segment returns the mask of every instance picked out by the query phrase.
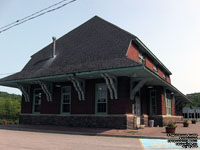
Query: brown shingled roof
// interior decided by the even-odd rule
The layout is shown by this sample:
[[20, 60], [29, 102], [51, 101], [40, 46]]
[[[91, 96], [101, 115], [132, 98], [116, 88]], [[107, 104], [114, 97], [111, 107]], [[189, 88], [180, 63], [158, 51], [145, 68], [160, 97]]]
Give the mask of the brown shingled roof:
[[22, 70], [22, 71], [2, 79], [0, 81], [6, 81], [22, 79], [29, 78], [49, 76], [63, 74], [82, 72], [107, 69], [127, 67], [141, 65], [136, 62], [127, 58], [126, 53], [130, 42], [135, 36], [124, 30], [96, 16], [94, 17], [78, 27], [60, 38], [56, 42], [56, 57], [52, 59], [52, 51], [53, 47], [52, 43], [38, 52], [33, 55], [30, 60]]

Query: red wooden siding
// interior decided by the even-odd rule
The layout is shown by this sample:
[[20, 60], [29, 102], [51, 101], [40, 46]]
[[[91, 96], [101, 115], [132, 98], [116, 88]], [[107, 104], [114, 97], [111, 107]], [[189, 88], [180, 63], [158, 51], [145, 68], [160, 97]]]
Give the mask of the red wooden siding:
[[171, 104], [172, 112], [171, 110], [171, 115], [174, 115], [175, 117], [175, 102], [173, 98]]
[[169, 83], [171, 83], [171, 80], [169, 75], [166, 76], [166, 81]]
[[158, 70], [158, 74], [162, 79], [164, 74], [163, 72], [159, 67]]
[[153, 63], [148, 57], [145, 57], [145, 63], [146, 67], [147, 67], [151, 70], [153, 71], [154, 64]]
[[[43, 114], [60, 114], [61, 100], [61, 88], [62, 87], [65, 86], [71, 86], [71, 114], [95, 114], [95, 85], [99, 83], [105, 83], [104, 79], [95, 79], [91, 80], [86, 80], [85, 85], [85, 100], [81, 102], [78, 98], [77, 92], [75, 90], [71, 82], [59, 83], [54, 83], [53, 88], [53, 100], [52, 102], [48, 102], [44, 93], [42, 93], [41, 109], [40, 113]], [[108, 114], [127, 114], [132, 113], [132, 104], [134, 104], [134, 100], [130, 100], [130, 78], [128, 77], [118, 77], [118, 99], [116, 100], [112, 100], [110, 99], [109, 90], [108, 93]], [[164, 89], [161, 87], [153, 87], [156, 89], [157, 93], [157, 111], [158, 115], [165, 115], [166, 113], [166, 106], [164, 98]], [[145, 85], [141, 90], [141, 113], [144, 114], [149, 115], [149, 90]], [[38, 85], [33, 85], [31, 88], [31, 102], [26, 102], [24, 101], [24, 97], [22, 97], [22, 107], [21, 112], [24, 113], [32, 113], [32, 109], [33, 89], [36, 88], [40, 88], [40, 86]], [[172, 115], [175, 115], [175, 109], [173, 101], [172, 104]], [[55, 86], [57, 85], [61, 85], [61, 87]]]
[[139, 61], [139, 52], [136, 47], [131, 43], [133, 42], [130, 42], [128, 50], [126, 54], [127, 57], [137, 62]]
[[162, 115], [166, 115], [166, 105], [165, 101], [164, 90], [161, 94], [161, 98], [162, 102], [161, 105], [162, 103]]
[[149, 96], [149, 92], [147, 87], [145, 86], [144, 85], [141, 89], [140, 93], [141, 95], [141, 114], [144, 115], [148, 115], [149, 113], [149, 98], [150, 100]]
[[132, 104], [135, 102], [132, 100], [130, 100], [130, 78], [128, 77], [118, 77], [118, 100], [109, 100], [108, 103], [108, 114], [127, 114], [132, 113]]
[[[139, 62], [139, 51], [135, 45], [131, 42], [130, 42], [126, 55], [127, 57], [137, 62]], [[145, 66], [149, 68], [150, 70], [154, 71], [153, 68], [154, 68], [154, 64], [152, 60], [147, 56], [145, 58]], [[164, 74], [163, 72], [159, 67], [158, 65], [157, 69], [158, 67], [158, 74], [162, 79]], [[170, 78], [170, 76], [168, 75], [166, 75], [166, 81], [170, 83], [171, 83]]]
[[21, 109], [21, 113], [32, 113], [32, 95], [30, 98], [30, 102], [25, 102], [25, 99], [23, 95], [22, 96]]

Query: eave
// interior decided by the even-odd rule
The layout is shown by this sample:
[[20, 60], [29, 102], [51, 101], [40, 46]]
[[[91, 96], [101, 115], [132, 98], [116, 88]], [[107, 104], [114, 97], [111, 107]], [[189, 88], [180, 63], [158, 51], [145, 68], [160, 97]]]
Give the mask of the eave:
[[151, 59], [155, 60], [155, 63], [159, 65], [164, 71], [165, 72], [169, 74], [169, 75], [173, 75], [172, 74], [166, 66], [152, 53], [145, 45], [140, 39], [136, 37], [136, 38], [133, 39], [133, 42], [138, 45], [140, 50], [147, 54]]
[[80, 72], [72, 74], [67, 74], [51, 76], [34, 78], [26, 79], [15, 80], [9, 81], [0, 82], [0, 85], [12, 87], [17, 87], [17, 83], [28, 84], [33, 84], [37, 83], [38, 80], [44, 81], [55, 82], [64, 82], [68, 81], [68, 77], [72, 76], [77, 78], [85, 80], [89, 79], [93, 79], [102, 78], [101, 74], [102, 75], [104, 73], [108, 73], [109, 75], [117, 77], [118, 76], [127, 76], [133, 78], [135, 79], [133, 80], [138, 80], [150, 78], [153, 79], [149, 81], [144, 84], [148, 86], [150, 85], [155, 86], [161, 86], [173, 92], [175, 97], [178, 97], [179, 100], [186, 102], [190, 102], [192, 101], [188, 98], [176, 88], [158, 75], [143, 65], [138, 65], [140, 66], [121, 68], [109, 69], [103, 70], [99, 70], [87, 72]]

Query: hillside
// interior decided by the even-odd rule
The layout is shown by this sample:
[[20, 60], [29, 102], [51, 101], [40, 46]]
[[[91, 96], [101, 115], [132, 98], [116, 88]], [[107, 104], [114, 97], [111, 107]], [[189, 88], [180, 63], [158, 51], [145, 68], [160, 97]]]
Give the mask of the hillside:
[[17, 122], [17, 121], [19, 117], [19, 115], [21, 111], [21, 96], [19, 95], [14, 94], [10, 94], [6, 92], [0, 92], [0, 124], [1, 124], [3, 119], [12, 120], [12, 122]]
[[0, 100], [6, 100], [4, 99], [15, 100], [19, 100], [20, 102], [21, 98], [21, 95], [11, 94], [10, 94], [6, 92], [1, 92], [0, 90]]
[[186, 104], [186, 106], [195, 107], [200, 107], [200, 93], [193, 93], [185, 95], [190, 99], [192, 100], [192, 104]]

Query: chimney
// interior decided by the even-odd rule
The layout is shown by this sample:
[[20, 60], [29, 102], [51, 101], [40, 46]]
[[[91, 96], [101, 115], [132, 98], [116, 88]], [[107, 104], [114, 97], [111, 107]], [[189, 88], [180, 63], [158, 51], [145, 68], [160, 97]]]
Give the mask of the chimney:
[[53, 58], [56, 57], [56, 37], [52, 37], [53, 43], [53, 51], [52, 56]]

